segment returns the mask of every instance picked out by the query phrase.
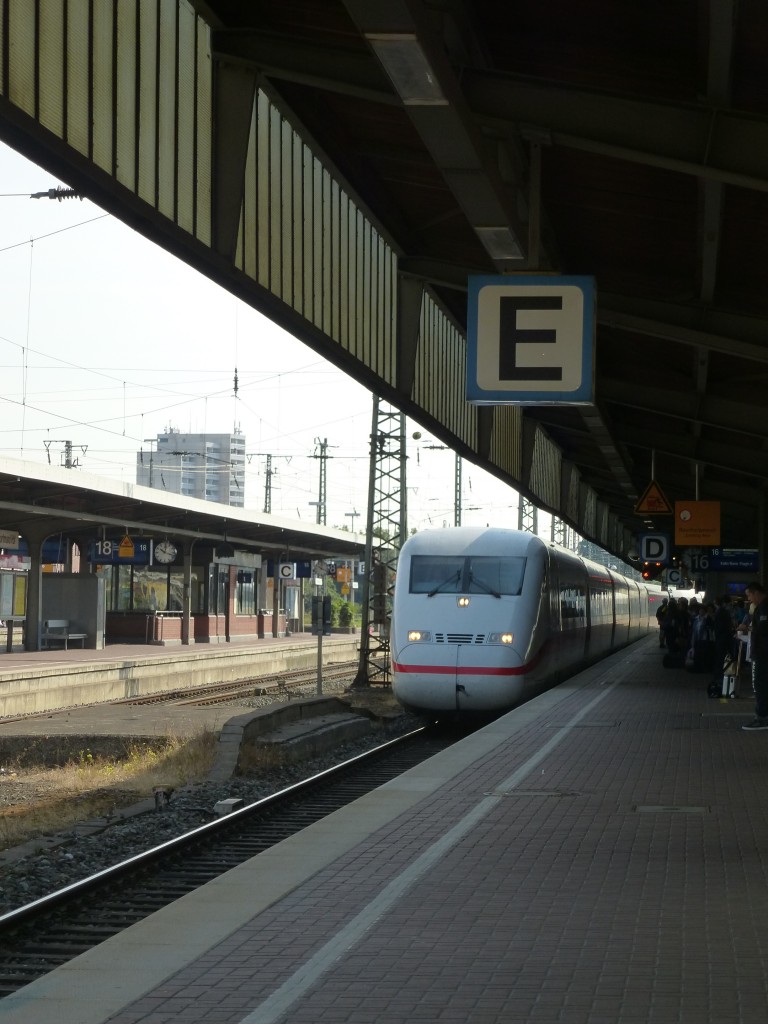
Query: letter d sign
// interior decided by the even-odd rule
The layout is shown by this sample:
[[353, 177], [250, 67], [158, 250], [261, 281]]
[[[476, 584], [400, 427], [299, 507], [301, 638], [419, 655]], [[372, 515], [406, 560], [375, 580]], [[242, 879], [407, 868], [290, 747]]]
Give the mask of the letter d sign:
[[647, 534], [640, 537], [640, 560], [645, 561], [660, 562], [664, 563], [668, 561], [669, 547], [669, 541], [667, 536], [662, 534]]

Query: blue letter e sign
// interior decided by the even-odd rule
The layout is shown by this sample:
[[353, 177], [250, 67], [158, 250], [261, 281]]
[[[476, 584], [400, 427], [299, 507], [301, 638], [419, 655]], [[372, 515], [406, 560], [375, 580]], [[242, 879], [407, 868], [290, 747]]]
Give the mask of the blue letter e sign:
[[563, 277], [555, 276], [499, 275], [469, 277], [467, 399], [474, 404], [590, 404], [594, 401], [593, 384], [594, 310], [595, 297], [594, 278], [581, 276]]

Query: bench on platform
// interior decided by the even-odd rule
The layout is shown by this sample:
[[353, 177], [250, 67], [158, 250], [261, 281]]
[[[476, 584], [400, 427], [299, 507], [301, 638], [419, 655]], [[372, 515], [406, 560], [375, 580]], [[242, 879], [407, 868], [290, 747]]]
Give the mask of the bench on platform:
[[48, 647], [53, 643], [63, 643], [64, 649], [68, 649], [68, 643], [74, 640], [80, 642], [83, 648], [87, 637], [87, 633], [77, 632], [71, 632], [69, 629], [69, 620], [65, 619], [50, 619], [44, 621], [41, 636], [41, 642], [43, 647]]

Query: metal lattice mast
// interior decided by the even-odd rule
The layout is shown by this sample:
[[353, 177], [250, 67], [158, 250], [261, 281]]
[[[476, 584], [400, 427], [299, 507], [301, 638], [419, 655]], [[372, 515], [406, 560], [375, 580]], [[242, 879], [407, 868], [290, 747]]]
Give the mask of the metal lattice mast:
[[561, 547], [566, 547], [566, 526], [562, 519], [552, 515], [551, 522], [551, 541]]
[[265, 482], [265, 492], [264, 507], [263, 511], [270, 514], [272, 510], [272, 477], [273, 473], [272, 464], [272, 455], [268, 454], [266, 457]]
[[353, 686], [360, 687], [375, 684], [389, 685], [391, 674], [390, 629], [391, 603], [390, 599], [396, 571], [399, 551], [407, 535], [405, 428], [405, 415], [374, 396], [372, 422], [366, 538], [365, 570], [362, 595], [362, 632], [359, 667]]
[[538, 508], [530, 501], [519, 494], [518, 527], [519, 530], [532, 533], [538, 535]]
[[317, 447], [315, 452], [312, 457], [319, 459], [320, 466], [319, 483], [319, 491], [317, 505], [317, 515], [316, 522], [321, 525], [327, 525], [327, 477], [328, 443], [327, 438], [323, 440], [316, 438], [315, 443]]
[[454, 527], [460, 527], [462, 523], [462, 460], [460, 455], [456, 452], [455, 460], [454, 497]]

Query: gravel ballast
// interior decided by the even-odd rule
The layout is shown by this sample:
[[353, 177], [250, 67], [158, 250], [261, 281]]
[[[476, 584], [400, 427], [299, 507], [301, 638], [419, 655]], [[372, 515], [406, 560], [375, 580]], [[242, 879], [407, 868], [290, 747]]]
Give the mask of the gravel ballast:
[[[417, 727], [420, 723], [410, 715], [402, 714], [383, 725], [376, 725], [365, 737], [345, 743], [324, 754], [301, 762], [260, 768], [257, 775], [237, 777], [221, 782], [203, 782], [174, 791], [168, 804], [156, 808], [151, 800], [143, 800], [144, 813], [133, 813], [131, 808], [116, 812], [110, 820], [99, 819], [91, 832], [87, 823], [56, 834], [39, 837], [19, 847], [0, 854], [0, 914], [10, 911], [215, 819], [214, 805], [228, 798], [242, 798], [245, 804], [250, 804]], [[32, 800], [44, 799], [52, 795], [52, 786], [40, 775], [31, 781], [9, 777], [0, 778], [0, 807], [5, 808]]]

